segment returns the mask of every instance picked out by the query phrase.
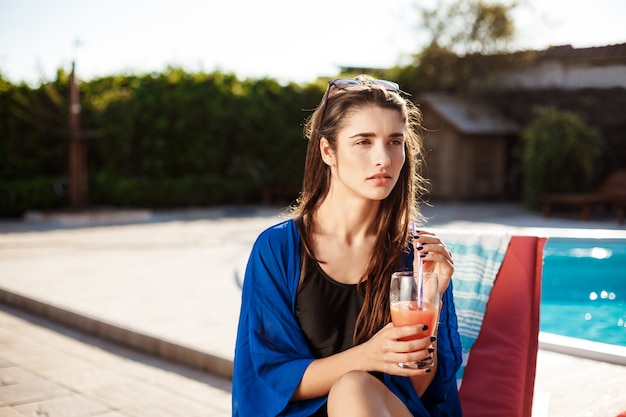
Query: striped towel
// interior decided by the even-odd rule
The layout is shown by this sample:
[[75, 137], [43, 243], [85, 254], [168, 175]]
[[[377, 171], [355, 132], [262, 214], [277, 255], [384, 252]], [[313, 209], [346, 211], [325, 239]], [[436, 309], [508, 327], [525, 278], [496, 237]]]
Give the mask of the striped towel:
[[463, 362], [456, 375], [458, 387], [460, 387], [465, 367], [469, 358], [470, 350], [479, 334], [482, 324], [486, 308], [496, 276], [500, 268], [510, 241], [510, 235], [506, 234], [454, 233], [440, 232], [439, 235], [453, 255], [455, 270], [453, 277], [453, 292], [462, 346]]

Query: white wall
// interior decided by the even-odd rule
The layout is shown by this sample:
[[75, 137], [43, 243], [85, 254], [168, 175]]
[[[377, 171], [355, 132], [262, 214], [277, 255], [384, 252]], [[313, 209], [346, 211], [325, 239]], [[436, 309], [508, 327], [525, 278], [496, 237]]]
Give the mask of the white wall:
[[518, 89], [542, 89], [557, 88], [567, 90], [574, 90], [586, 88], [610, 88], [619, 87], [626, 88], [626, 65], [585, 66], [580, 64], [568, 65], [555, 61], [543, 63], [536, 67], [523, 70], [518, 70], [506, 72], [499, 75], [496, 83], [499, 87]]

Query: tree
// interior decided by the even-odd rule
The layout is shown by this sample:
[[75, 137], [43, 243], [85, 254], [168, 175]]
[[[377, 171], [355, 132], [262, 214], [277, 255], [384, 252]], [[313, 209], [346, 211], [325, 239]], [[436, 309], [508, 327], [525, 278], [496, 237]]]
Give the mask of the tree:
[[515, 26], [510, 14], [519, 5], [515, 2], [507, 4], [499, 3], [491, 3], [481, 0], [439, 0], [435, 8], [429, 9], [418, 3], [416, 7], [421, 18], [420, 30], [427, 32], [430, 38], [430, 47], [435, 46], [446, 49], [459, 55], [478, 53], [491, 54], [504, 51], [512, 40], [515, 33]]
[[494, 71], [519, 64], [519, 54], [511, 54], [505, 53], [515, 34], [515, 26], [510, 14], [519, 3], [488, 3], [482, 0], [438, 0], [436, 7], [429, 9], [418, 3], [415, 7], [420, 16], [419, 30], [426, 33], [429, 39], [425, 47], [414, 55], [412, 65], [392, 68], [385, 74], [388, 78], [397, 80], [409, 93], [416, 94], [425, 91], [444, 91], [455, 93], [468, 90], [472, 85], [472, 80], [488, 78]]
[[529, 208], [534, 209], [539, 208], [541, 195], [547, 193], [568, 193], [589, 191], [604, 144], [602, 138], [597, 131], [589, 127], [574, 113], [549, 107], [537, 109], [537, 118], [521, 133], [524, 142], [523, 155], [524, 204]]

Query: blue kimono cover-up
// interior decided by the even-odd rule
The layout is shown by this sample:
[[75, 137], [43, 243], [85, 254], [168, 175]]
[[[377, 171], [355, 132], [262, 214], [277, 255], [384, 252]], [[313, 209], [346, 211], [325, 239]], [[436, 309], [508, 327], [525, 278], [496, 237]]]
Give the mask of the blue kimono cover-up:
[[[295, 304], [300, 272], [300, 236], [294, 221], [288, 220], [271, 227], [261, 233], [253, 246], [246, 270], [242, 293], [242, 302], [235, 351], [232, 399], [232, 416], [238, 417], [285, 416], [303, 417], [311, 415], [325, 403], [327, 397], [290, 402], [292, 396], [309, 364], [315, 359], [308, 346], [295, 314]], [[409, 378], [384, 374], [384, 382], [407, 406], [414, 416], [461, 416], [461, 412], [455, 374], [461, 363], [461, 346], [452, 294], [452, 283], [444, 294], [437, 341], [438, 366], [435, 378], [421, 399], [416, 394]]]

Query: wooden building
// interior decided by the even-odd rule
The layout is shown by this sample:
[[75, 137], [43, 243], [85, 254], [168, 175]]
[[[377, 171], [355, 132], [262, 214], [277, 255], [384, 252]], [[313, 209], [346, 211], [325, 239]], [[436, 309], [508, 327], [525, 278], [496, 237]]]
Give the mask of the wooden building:
[[497, 200], [507, 198], [510, 193], [507, 187], [511, 185], [515, 174], [515, 168], [511, 166], [512, 145], [520, 133], [520, 127], [512, 121], [506, 119], [495, 110], [474, 100], [443, 94], [423, 94], [416, 100], [423, 114], [424, 139], [426, 154], [426, 175], [431, 181], [430, 199], [466, 201], [471, 200]]

